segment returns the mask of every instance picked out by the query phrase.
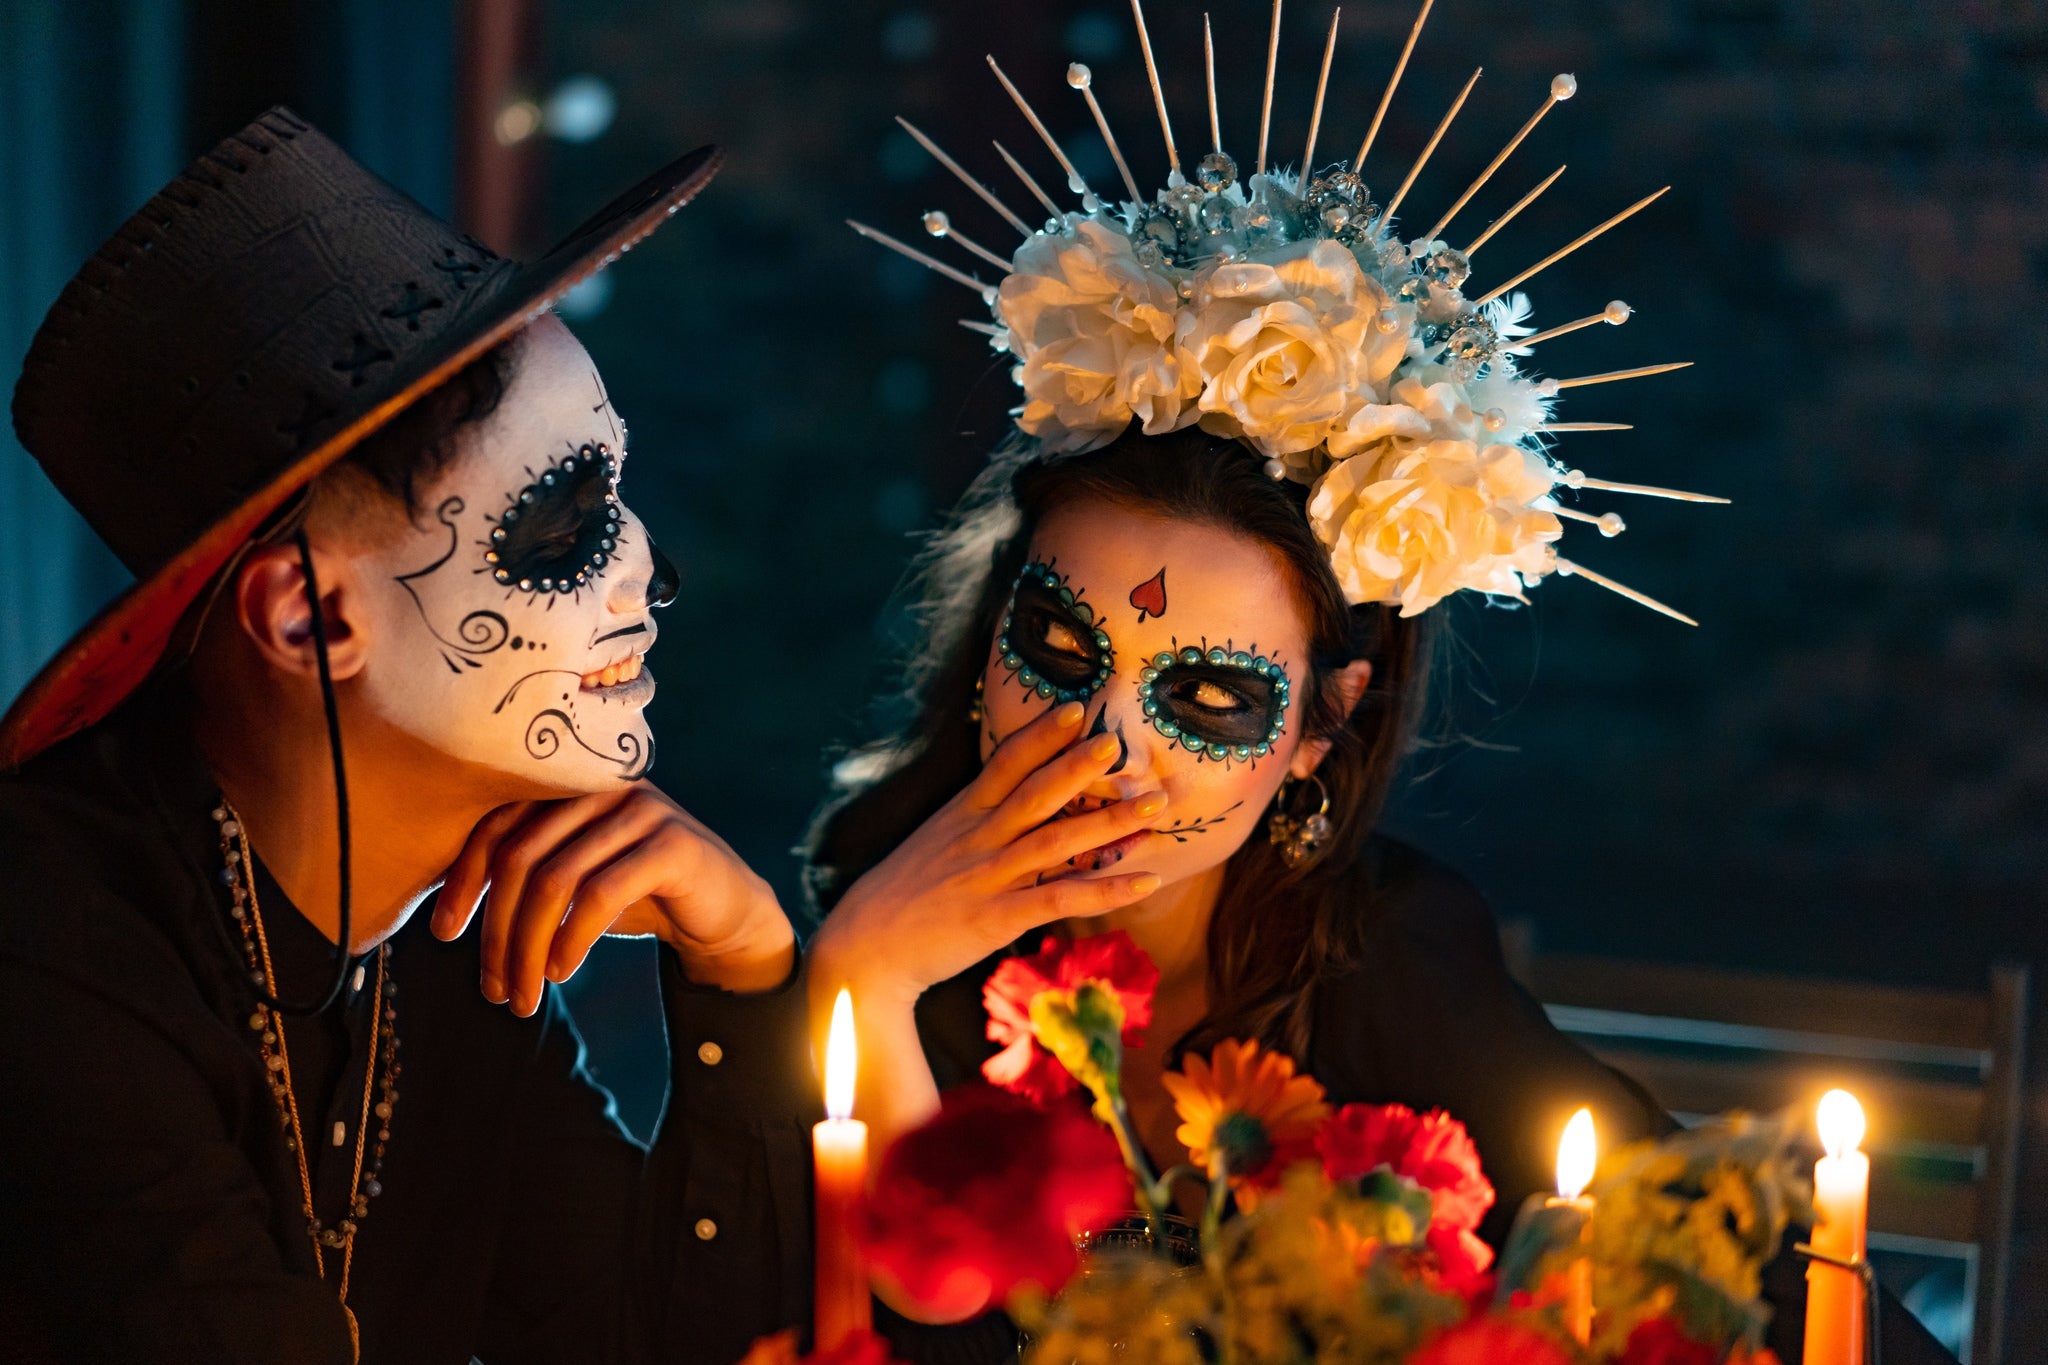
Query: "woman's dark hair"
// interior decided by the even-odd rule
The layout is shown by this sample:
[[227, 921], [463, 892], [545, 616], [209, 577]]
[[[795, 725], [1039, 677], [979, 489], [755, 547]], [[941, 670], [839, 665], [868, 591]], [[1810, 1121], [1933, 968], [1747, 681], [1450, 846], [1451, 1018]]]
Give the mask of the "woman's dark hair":
[[[835, 769], [836, 794], [814, 822], [806, 848], [809, 884], [820, 913], [980, 771], [978, 730], [969, 717], [993, 633], [1037, 525], [1061, 505], [1093, 501], [1213, 526], [1276, 550], [1287, 566], [1309, 641], [1306, 736], [1333, 741], [1318, 773], [1329, 793], [1333, 833], [1326, 855], [1302, 871], [1291, 870], [1259, 830], [1230, 859], [1208, 934], [1210, 1015], [1181, 1045], [1200, 1048], [1224, 1037], [1254, 1038], [1304, 1061], [1315, 986], [1357, 960], [1372, 907], [1372, 870], [1362, 855], [1419, 723], [1430, 657], [1429, 617], [1401, 619], [1383, 605], [1348, 606], [1305, 513], [1306, 489], [1268, 477], [1245, 445], [1193, 429], [1153, 438], [1133, 429], [1101, 451], [1048, 457], [1024, 447], [1001, 454], [969, 490], [949, 525], [934, 536], [918, 566], [920, 640], [910, 657], [905, 686], [915, 713], [899, 733], [850, 754]], [[1374, 665], [1368, 691], [1347, 721], [1331, 678], [1359, 658]]]

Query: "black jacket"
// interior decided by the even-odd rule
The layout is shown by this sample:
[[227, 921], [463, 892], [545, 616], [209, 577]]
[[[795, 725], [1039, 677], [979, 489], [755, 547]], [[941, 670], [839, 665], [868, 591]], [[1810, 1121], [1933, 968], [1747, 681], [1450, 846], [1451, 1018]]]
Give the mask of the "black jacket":
[[[255, 999], [231, 924], [211, 810], [219, 798], [172, 701], [150, 695], [0, 782], [0, 1263], [0, 1360], [345, 1363], [350, 1346], [334, 1289], [316, 1279], [298, 1179], [248, 1024]], [[350, 1292], [366, 1363], [736, 1361], [754, 1336], [809, 1319], [809, 1123], [816, 1107], [801, 982], [745, 997], [693, 985], [667, 952], [660, 972], [672, 1061], [668, 1113], [650, 1150], [628, 1138], [584, 1067], [582, 1044], [557, 991], [523, 1021], [480, 997], [476, 933], [446, 945], [427, 932], [424, 911], [391, 940], [401, 1075], [382, 1184], [357, 1237]], [[320, 1215], [332, 1224], [347, 1205], [370, 1014], [368, 983], [321, 1017], [285, 1020]], [[260, 872], [259, 896], [286, 993], [304, 998], [331, 979], [331, 947]]]

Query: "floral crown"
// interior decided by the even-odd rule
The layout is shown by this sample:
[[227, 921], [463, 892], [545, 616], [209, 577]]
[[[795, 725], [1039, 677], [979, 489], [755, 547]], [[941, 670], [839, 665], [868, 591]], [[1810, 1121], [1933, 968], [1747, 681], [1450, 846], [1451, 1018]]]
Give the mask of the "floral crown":
[[1632, 311], [1617, 300], [1591, 316], [1537, 331], [1521, 284], [1661, 197], [1661, 188], [1505, 282], [1468, 297], [1473, 254], [1559, 179], [1560, 166], [1463, 247], [1450, 246], [1444, 231], [1550, 110], [1577, 93], [1573, 75], [1555, 76], [1540, 107], [1432, 227], [1403, 242], [1395, 214], [1479, 79], [1475, 70], [1392, 196], [1377, 203], [1361, 172], [1434, 0], [1425, 0], [1356, 157], [1316, 169], [1315, 152], [1338, 26], [1333, 13], [1299, 175], [1267, 162], [1281, 2], [1274, 0], [1257, 159], [1248, 182], [1223, 147], [1217, 118], [1214, 48], [1204, 17], [1210, 151], [1184, 176], [1139, 0], [1131, 4], [1171, 169], [1164, 191], [1142, 194], [1094, 94], [1089, 67], [1069, 65], [1067, 83], [1083, 97], [1130, 196], [1114, 205], [1097, 196], [993, 56], [994, 75], [1064, 172], [1080, 209], [1063, 210], [1000, 142], [995, 150], [1049, 217], [1036, 230], [917, 128], [899, 119], [911, 136], [1026, 238], [1008, 259], [959, 233], [941, 211], [926, 214], [923, 225], [1003, 275], [994, 285], [860, 222], [854, 230], [981, 294], [994, 320], [962, 322], [1017, 358], [1017, 426], [1048, 451], [1085, 451], [1110, 442], [1134, 421], [1153, 436], [1195, 425], [1255, 448], [1271, 476], [1309, 485], [1308, 516], [1350, 601], [1391, 603], [1411, 617], [1461, 589], [1517, 600], [1549, 574], [1577, 575], [1690, 625], [1692, 618], [1558, 554], [1563, 519], [1587, 522], [1609, 537], [1624, 529], [1621, 516], [1562, 505], [1559, 491], [1625, 493], [1718, 503], [1724, 498], [1591, 478], [1553, 457], [1550, 438], [1559, 433], [1627, 429], [1617, 423], [1552, 421], [1562, 390], [1676, 370], [1689, 361], [1566, 378], [1539, 378], [1523, 367], [1536, 345], [1596, 323], [1622, 324]]

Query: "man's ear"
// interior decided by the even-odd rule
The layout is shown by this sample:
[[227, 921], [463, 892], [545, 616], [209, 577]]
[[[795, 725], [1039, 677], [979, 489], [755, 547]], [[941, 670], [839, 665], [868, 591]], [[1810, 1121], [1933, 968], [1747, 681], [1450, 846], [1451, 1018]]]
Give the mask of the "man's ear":
[[[256, 548], [238, 569], [233, 587], [235, 621], [263, 658], [281, 672], [313, 678], [319, 674], [312, 615], [307, 599], [305, 570], [296, 542]], [[357, 674], [365, 664], [367, 647], [353, 562], [314, 545], [310, 549], [331, 676], [337, 681]]]
[[[1355, 660], [1327, 680], [1324, 685], [1335, 689], [1344, 720], [1348, 721], [1365, 694], [1372, 675], [1372, 666], [1369, 660]], [[1297, 779], [1305, 779], [1317, 769], [1332, 747], [1332, 740], [1324, 738], [1311, 740], [1299, 746], [1289, 764], [1290, 775]]]

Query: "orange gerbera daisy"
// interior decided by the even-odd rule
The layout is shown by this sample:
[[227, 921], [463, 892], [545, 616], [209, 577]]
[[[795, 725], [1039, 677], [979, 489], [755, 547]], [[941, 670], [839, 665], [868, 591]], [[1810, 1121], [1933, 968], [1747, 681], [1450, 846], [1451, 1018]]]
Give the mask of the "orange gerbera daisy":
[[1166, 1073], [1162, 1078], [1182, 1121], [1176, 1135], [1197, 1165], [1212, 1173], [1225, 1170], [1242, 1206], [1255, 1198], [1254, 1190], [1276, 1188], [1284, 1171], [1296, 1162], [1315, 1158], [1315, 1137], [1330, 1113], [1323, 1087], [1311, 1077], [1297, 1074], [1292, 1058], [1264, 1050], [1254, 1043], [1225, 1039], [1208, 1058], [1188, 1056], [1180, 1073]]

